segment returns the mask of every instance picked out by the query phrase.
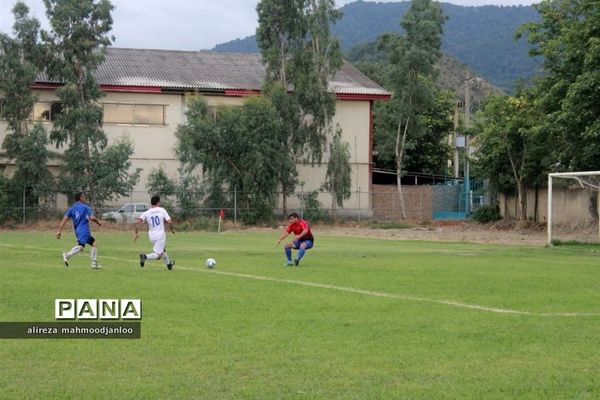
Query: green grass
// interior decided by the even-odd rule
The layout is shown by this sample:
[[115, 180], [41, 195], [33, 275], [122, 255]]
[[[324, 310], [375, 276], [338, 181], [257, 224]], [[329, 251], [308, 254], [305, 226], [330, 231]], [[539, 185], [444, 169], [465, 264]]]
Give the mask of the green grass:
[[407, 229], [411, 228], [411, 226], [407, 224], [394, 222], [387, 222], [383, 223], [375, 223], [371, 225], [372, 228], [377, 229]]
[[[168, 238], [169, 253], [178, 261], [173, 271], [167, 271], [162, 262], [147, 262], [146, 269], [139, 268], [137, 253], [150, 247], [144, 237], [135, 245], [130, 234], [96, 231], [102, 271], [90, 270], [88, 253], [72, 259], [70, 268], [64, 266], [59, 253], [73, 246], [72, 235], [58, 241], [50, 233], [0, 232], [0, 321], [53, 321], [55, 298], [141, 298], [143, 303], [142, 338], [138, 340], [80, 340], [0, 339], [0, 398], [63, 399], [528, 399], [600, 399], [600, 261], [595, 251], [584, 248], [557, 247], [553, 248], [400, 241], [326, 236], [317, 234], [316, 247], [308, 252], [300, 268], [283, 268], [283, 249], [274, 247], [280, 233], [179, 233]], [[205, 258], [216, 257], [218, 266], [213, 272], [203, 267]]]

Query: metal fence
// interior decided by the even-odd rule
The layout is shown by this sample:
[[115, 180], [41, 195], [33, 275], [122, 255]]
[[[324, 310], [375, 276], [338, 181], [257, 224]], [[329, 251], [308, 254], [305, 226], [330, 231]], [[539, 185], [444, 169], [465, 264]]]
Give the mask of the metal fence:
[[[341, 207], [332, 204], [332, 194], [324, 191], [299, 191], [287, 197], [285, 211], [283, 205], [283, 197], [279, 192], [277, 202], [271, 213], [276, 217], [280, 217], [285, 212], [297, 211], [303, 218], [317, 221], [321, 220], [364, 221], [386, 222], [407, 220], [416, 221], [429, 221], [435, 219], [452, 217], [465, 218], [468, 213], [464, 211], [468, 207], [472, 210], [482, 203], [483, 196], [472, 190], [467, 196], [462, 185], [442, 184], [438, 185], [403, 185], [401, 198], [396, 185], [373, 185], [371, 191], [354, 190]], [[183, 198], [175, 196], [161, 196], [161, 205], [175, 216], [181, 218], [189, 218], [197, 216], [217, 217], [222, 209], [226, 219], [235, 223], [243, 219], [245, 214], [258, 211], [244, 205], [245, 193], [234, 190], [223, 192], [212, 198], [201, 193], [188, 193]], [[27, 191], [20, 193], [0, 193], [0, 222], [9, 221], [20, 223], [47, 218], [60, 218], [72, 202], [63, 195], [58, 195], [51, 199], [36, 199], [27, 197]], [[120, 223], [132, 223], [149, 205], [151, 195], [146, 191], [132, 191], [129, 196], [120, 198], [105, 206], [94, 206], [95, 214], [101, 218]], [[401, 215], [404, 202], [405, 218]], [[7, 204], [6, 199], [12, 200]]]

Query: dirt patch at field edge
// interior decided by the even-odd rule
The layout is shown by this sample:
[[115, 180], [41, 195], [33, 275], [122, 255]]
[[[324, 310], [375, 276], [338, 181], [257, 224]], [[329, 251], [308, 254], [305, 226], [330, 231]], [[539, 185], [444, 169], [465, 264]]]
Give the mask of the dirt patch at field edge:
[[[377, 238], [389, 240], [409, 240], [442, 241], [508, 244], [539, 245], [546, 245], [546, 232], [544, 226], [536, 226], [520, 227], [511, 223], [500, 222], [485, 225], [468, 221], [441, 221], [426, 225], [412, 224], [406, 224], [412, 227], [401, 229], [382, 229], [364, 225], [332, 225], [312, 224], [311, 228], [317, 237], [320, 235]], [[226, 222], [223, 227], [223, 232], [272, 232], [275, 239], [280, 234], [283, 224], [276, 228], [262, 227], [241, 227], [230, 222]], [[4, 227], [0, 230], [5, 231], [11, 230], [45, 232], [52, 233], [56, 231], [57, 223], [44, 222], [33, 225], [15, 225], [12, 229]], [[121, 224], [105, 223], [102, 227], [92, 226], [93, 232], [112, 231], [128, 231], [133, 233], [133, 224]], [[70, 232], [70, 228], [62, 231]]]
[[439, 227], [396, 229], [386, 229], [336, 228], [330, 231], [326, 230], [321, 231], [325, 234], [350, 236], [383, 238], [387, 239], [406, 240], [443, 241], [485, 243], [508, 244], [541, 245], [546, 243], [546, 234], [534, 231], [523, 231], [519, 230], [501, 231], [486, 229], [479, 227], [474, 229], [468, 228], [458, 228], [445, 226]]
[[[546, 232], [544, 226], [519, 227], [509, 223], [481, 224], [471, 222], [461, 221], [459, 222], [441, 222], [433, 223], [427, 226], [415, 226], [403, 229], [379, 229], [368, 226], [354, 225], [335, 225], [337, 226], [315, 224], [311, 227], [316, 237], [320, 235], [378, 238], [392, 240], [409, 240], [442, 241], [507, 244], [538, 245], [544, 246], [546, 242]], [[269, 231], [271, 228], [249, 228], [245, 230], [260, 231]], [[283, 229], [283, 225], [277, 229]]]

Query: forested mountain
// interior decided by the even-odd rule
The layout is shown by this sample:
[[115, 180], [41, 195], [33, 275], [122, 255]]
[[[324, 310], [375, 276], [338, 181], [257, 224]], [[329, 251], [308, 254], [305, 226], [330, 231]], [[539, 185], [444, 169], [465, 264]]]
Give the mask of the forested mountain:
[[[514, 34], [517, 28], [524, 23], [540, 20], [538, 14], [531, 6], [490, 6], [468, 7], [442, 3], [443, 10], [449, 18], [445, 25], [442, 46], [443, 51], [467, 65], [477, 73], [504, 90], [510, 92], [517, 80], [530, 78], [537, 70], [541, 62], [532, 58], [527, 54], [529, 46], [525, 39], [514, 41]], [[377, 3], [359, 1], [342, 6], [343, 16], [332, 29], [340, 38], [343, 50], [347, 52], [354, 46], [375, 41], [380, 34], [386, 32], [402, 32], [399, 23], [400, 19], [410, 6], [410, 2], [386, 3]], [[254, 36], [243, 38], [218, 45], [212, 50], [234, 52], [258, 52]]]

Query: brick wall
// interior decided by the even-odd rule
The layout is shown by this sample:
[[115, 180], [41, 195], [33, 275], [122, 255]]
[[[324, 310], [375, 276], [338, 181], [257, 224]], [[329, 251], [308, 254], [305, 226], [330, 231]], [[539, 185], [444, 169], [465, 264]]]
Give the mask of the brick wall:
[[[432, 206], [433, 202], [433, 186], [427, 185], [420, 185], [414, 186], [402, 186], [402, 190], [405, 203], [406, 216], [408, 220], [425, 221], [431, 220], [433, 212]], [[372, 185], [372, 197], [373, 215], [376, 220], [383, 221], [402, 221], [399, 197], [397, 187], [393, 185]]]

